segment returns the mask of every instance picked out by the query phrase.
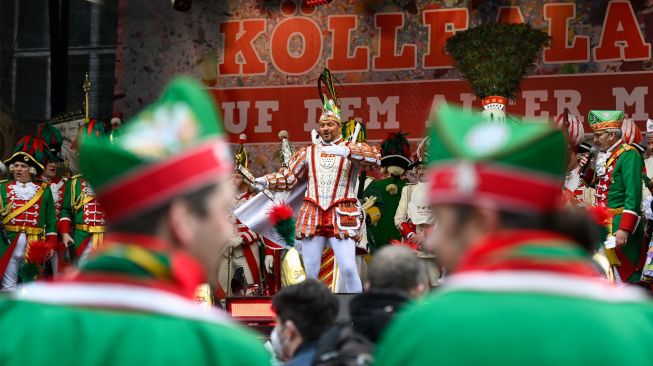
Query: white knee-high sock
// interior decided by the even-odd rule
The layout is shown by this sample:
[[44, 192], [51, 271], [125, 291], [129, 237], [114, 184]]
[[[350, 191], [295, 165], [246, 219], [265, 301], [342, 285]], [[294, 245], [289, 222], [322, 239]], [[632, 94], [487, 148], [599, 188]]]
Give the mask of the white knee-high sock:
[[301, 244], [302, 248], [302, 255], [307, 278], [318, 278], [321, 263], [322, 253], [326, 244], [327, 238], [320, 236], [307, 239], [303, 239]]
[[339, 270], [345, 285], [345, 292], [350, 293], [358, 293], [362, 292], [362, 285], [356, 264], [355, 247], [355, 243], [353, 239], [347, 239], [329, 238], [329, 243], [334, 251]]

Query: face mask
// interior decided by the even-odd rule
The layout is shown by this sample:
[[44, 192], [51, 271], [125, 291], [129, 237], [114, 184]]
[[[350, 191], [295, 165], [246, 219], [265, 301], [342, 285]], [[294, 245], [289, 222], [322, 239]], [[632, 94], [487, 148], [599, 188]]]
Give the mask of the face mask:
[[275, 326], [270, 336], [270, 343], [271, 345], [276, 358], [281, 361], [285, 361], [285, 355], [284, 357], [283, 347], [278, 331], [278, 326]]

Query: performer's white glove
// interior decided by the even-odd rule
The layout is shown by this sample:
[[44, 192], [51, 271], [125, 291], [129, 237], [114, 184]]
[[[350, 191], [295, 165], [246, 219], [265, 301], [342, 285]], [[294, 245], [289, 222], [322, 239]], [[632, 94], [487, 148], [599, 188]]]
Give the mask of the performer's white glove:
[[253, 182], [257, 189], [260, 191], [267, 188], [269, 184], [266, 178], [264, 177], [259, 177], [254, 179], [254, 182]]
[[330, 145], [322, 147], [321, 151], [326, 154], [329, 154], [344, 157], [348, 157], [350, 154], [350, 150], [347, 146], [337, 145]]
[[367, 211], [370, 207], [374, 206], [377, 200], [377, 197], [375, 196], [369, 196], [371, 197], [366, 197], [365, 196], [364, 201], [361, 206], [364, 211]]
[[264, 265], [266, 270], [269, 274], [273, 274], [274, 266], [274, 257], [271, 255], [266, 255], [264, 259]]
[[74, 240], [71, 235], [67, 233], [63, 233], [62, 236], [62, 241], [65, 246], [68, 247], [75, 244], [74, 241]]

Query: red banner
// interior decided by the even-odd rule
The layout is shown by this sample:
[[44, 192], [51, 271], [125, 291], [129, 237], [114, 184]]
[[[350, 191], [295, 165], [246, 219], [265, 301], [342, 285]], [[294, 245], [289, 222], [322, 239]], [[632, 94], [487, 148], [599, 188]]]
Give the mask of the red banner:
[[[314, 128], [322, 106], [315, 86], [317, 78], [326, 65], [343, 85], [338, 86], [344, 118], [354, 117], [366, 123], [371, 140], [381, 140], [387, 131], [403, 130], [416, 139], [421, 137], [431, 111], [439, 103], [458, 103], [468, 108], [481, 106], [443, 48], [447, 39], [457, 33], [486, 22], [526, 23], [551, 35], [551, 45], [542, 51], [541, 58], [521, 86], [523, 91], [507, 109], [508, 114], [550, 119], [566, 108], [584, 120], [590, 109], [621, 109], [641, 125], [648, 118], [653, 118], [653, 58], [653, 5], [647, 2], [577, 0], [573, 2], [511, 1], [509, 6], [502, 0], [473, 1], [457, 0], [451, 1], [421, 0], [381, 1], [338, 0], [324, 6], [307, 7], [302, 0], [261, 1], [250, 0], [196, 1], [188, 13], [179, 13], [155, 0], [122, 1], [117, 52], [115, 95], [125, 96], [116, 100], [115, 109], [129, 117], [154, 100], [170, 79], [179, 74], [187, 74], [201, 80], [213, 91], [220, 106], [231, 141], [235, 142], [240, 133], [247, 133], [249, 142], [274, 143], [280, 130], [288, 130], [292, 141], [308, 141], [310, 131]], [[273, 155], [261, 149], [260, 157]]]
[[[566, 107], [584, 121], [589, 109], [620, 109], [640, 123], [647, 118], [647, 111], [653, 108], [653, 72], [624, 72], [618, 73], [534, 76], [526, 78], [522, 85], [522, 91], [517, 97], [514, 104], [507, 106], [507, 113], [534, 118], [553, 118]], [[431, 111], [440, 103], [455, 103], [467, 108], [481, 108], [480, 100], [473, 95], [464, 80], [432, 80], [426, 81], [344, 84], [339, 88], [341, 99], [341, 108], [344, 118], [355, 118], [365, 123], [368, 130], [368, 138], [372, 140], [382, 139], [388, 131], [403, 130], [415, 138], [422, 137]], [[287, 86], [229, 88], [212, 90], [221, 107], [225, 127], [234, 143], [241, 132], [249, 136], [248, 142], [267, 142], [276, 141], [279, 130], [287, 130], [295, 141], [309, 141], [311, 129], [316, 128], [322, 105], [315, 86]]]

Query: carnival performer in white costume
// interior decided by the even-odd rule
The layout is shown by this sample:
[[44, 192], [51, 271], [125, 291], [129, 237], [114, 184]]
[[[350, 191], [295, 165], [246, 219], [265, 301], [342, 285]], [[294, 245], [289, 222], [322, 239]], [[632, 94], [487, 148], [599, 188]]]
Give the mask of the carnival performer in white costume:
[[301, 181], [307, 178], [307, 187], [302, 205], [298, 213], [296, 228], [296, 238], [301, 241], [301, 250], [307, 277], [318, 278], [323, 250], [328, 243], [334, 251], [344, 285], [344, 291], [350, 293], [362, 292], [362, 286], [355, 262], [355, 243], [359, 239], [361, 226], [364, 216], [356, 195], [356, 183], [361, 166], [379, 165], [380, 153], [376, 148], [360, 142], [352, 142], [356, 139], [343, 140], [341, 134], [342, 124], [341, 115], [330, 72], [326, 69], [318, 81], [318, 88], [321, 82], [325, 83], [332, 98], [322, 94], [324, 109], [319, 121], [319, 137], [315, 135], [313, 144], [300, 149], [291, 157], [289, 166], [282, 168], [278, 172], [254, 179], [257, 185], [277, 191], [290, 190]]

